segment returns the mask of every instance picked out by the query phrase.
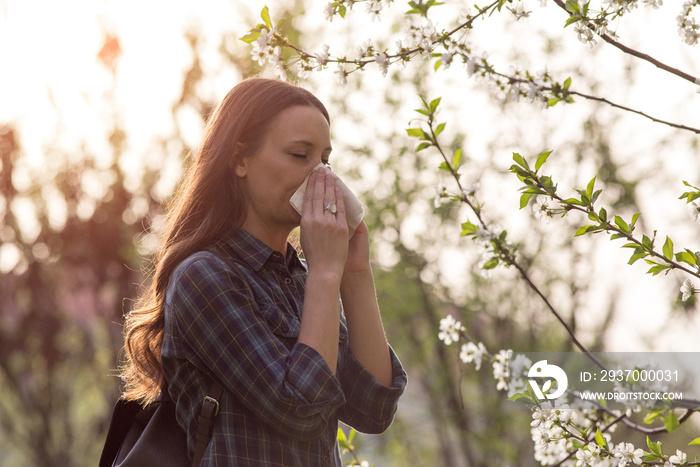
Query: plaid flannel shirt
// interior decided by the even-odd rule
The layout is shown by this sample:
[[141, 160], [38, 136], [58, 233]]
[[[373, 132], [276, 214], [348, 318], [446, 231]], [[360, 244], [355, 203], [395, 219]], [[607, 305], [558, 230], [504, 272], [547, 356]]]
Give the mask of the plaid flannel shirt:
[[[391, 387], [380, 385], [350, 352], [346, 322], [341, 310], [339, 349], [336, 376], [316, 350], [297, 341], [303, 304], [307, 268], [289, 244], [286, 256], [274, 251], [249, 233], [240, 229], [208, 251], [195, 253], [182, 262], [172, 274], [166, 294], [164, 339], [162, 361], [170, 397], [176, 402], [178, 423], [188, 432], [190, 456], [194, 453], [197, 414], [214, 377], [225, 387], [211, 440], [201, 466], [342, 466], [337, 443], [338, 419], [366, 434], [383, 432], [391, 423], [406, 382], [406, 374], [392, 349], [393, 383]], [[233, 270], [220, 256], [231, 258], [238, 267]]]

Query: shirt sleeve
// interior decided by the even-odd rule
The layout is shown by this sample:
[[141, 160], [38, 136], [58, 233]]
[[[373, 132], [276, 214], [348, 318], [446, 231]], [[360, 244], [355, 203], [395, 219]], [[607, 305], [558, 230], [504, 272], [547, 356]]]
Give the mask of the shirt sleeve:
[[393, 380], [391, 387], [385, 386], [377, 382], [370, 372], [366, 370], [349, 350], [344, 364], [339, 374], [340, 383], [345, 395], [347, 402], [339, 411], [340, 420], [359, 431], [365, 433], [376, 434], [384, 432], [392, 423], [398, 406], [398, 400], [403, 393], [407, 382], [407, 375], [394, 351], [389, 347], [392, 364]]
[[257, 303], [247, 280], [223, 265], [217, 258], [202, 256], [177, 269], [171, 280], [166, 297], [166, 321], [172, 320], [171, 328], [189, 349], [195, 364], [213, 375], [250, 410], [271, 427], [295, 439], [307, 440], [320, 437], [328, 420], [345, 401], [340, 383], [319, 353], [311, 347], [297, 343], [290, 351], [273, 332], [268, 321], [270, 313], [263, 313], [261, 307], [276, 305]]

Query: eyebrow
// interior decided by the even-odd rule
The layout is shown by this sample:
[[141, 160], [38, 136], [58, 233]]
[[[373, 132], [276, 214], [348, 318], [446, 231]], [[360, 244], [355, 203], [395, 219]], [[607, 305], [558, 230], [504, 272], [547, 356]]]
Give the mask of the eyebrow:
[[[301, 139], [302, 140], [295, 140], [290, 142], [290, 144], [302, 144], [305, 146], [310, 147], [314, 147], [315, 145], [311, 142], [310, 141]], [[333, 148], [331, 146], [327, 147], [322, 151], [332, 151]]]

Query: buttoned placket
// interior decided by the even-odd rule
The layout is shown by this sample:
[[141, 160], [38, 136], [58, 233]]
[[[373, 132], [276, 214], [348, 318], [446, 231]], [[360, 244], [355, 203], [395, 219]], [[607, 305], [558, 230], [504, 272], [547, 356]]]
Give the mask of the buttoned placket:
[[[272, 253], [273, 272], [277, 279], [280, 288], [290, 304], [297, 302], [297, 284], [294, 283], [289, 267], [286, 263], [284, 256], [278, 252]], [[296, 317], [300, 319], [301, 309], [295, 311]], [[301, 303], [297, 306], [300, 307]]]

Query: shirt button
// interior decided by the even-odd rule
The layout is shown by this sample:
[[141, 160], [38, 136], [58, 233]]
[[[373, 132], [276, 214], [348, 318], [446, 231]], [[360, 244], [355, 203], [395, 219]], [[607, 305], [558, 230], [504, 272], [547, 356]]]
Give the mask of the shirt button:
[[286, 284], [290, 284], [292, 283], [292, 279], [288, 277], [287, 276], [284, 280], [284, 281]]
[[328, 456], [325, 455], [322, 457], [322, 461], [327, 464], [330, 464], [330, 460]]

